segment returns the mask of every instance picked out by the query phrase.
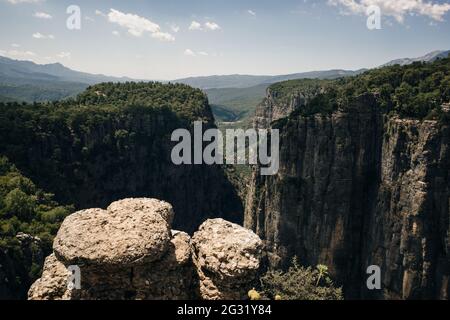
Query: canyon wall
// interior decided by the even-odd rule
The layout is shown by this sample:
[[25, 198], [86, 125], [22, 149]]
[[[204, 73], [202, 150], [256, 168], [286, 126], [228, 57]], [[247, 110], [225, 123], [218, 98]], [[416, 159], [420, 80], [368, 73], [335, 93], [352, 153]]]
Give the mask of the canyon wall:
[[[270, 264], [275, 267], [286, 266], [293, 256], [298, 256], [300, 263], [307, 265], [325, 264], [343, 287], [347, 298], [424, 299], [448, 299], [449, 290], [448, 281], [450, 272], [449, 253], [450, 151], [449, 147], [450, 127], [436, 121], [405, 120], [381, 113], [374, 95], [363, 95], [345, 109], [326, 114], [302, 115], [293, 111], [305, 104], [305, 95], [294, 94], [284, 102], [277, 98], [277, 93], [269, 90], [268, 96], [258, 108], [255, 120], [255, 127], [271, 127], [280, 129], [280, 169], [277, 175], [264, 177], [255, 168], [247, 199], [244, 225], [253, 230], [264, 240], [269, 252]], [[372, 264], [381, 267], [382, 290], [368, 291], [366, 284], [366, 268]]]
[[214, 126], [214, 120], [207, 98], [201, 91], [180, 85], [144, 84], [104, 84], [90, 89], [75, 102], [60, 102], [61, 105], [5, 106], [0, 110], [0, 154], [4, 155], [41, 188], [55, 194], [57, 202], [65, 204], [74, 204], [77, 209], [106, 206], [113, 201], [129, 197], [153, 197], [170, 202], [179, 214], [175, 218], [173, 227], [191, 233], [207, 218], [219, 217], [242, 224], [244, 208], [240, 199], [221, 166], [195, 165], [174, 165], [171, 159], [171, 152], [176, 143], [171, 141], [172, 132], [177, 129], [184, 128], [193, 132], [193, 121], [203, 121], [205, 130]]

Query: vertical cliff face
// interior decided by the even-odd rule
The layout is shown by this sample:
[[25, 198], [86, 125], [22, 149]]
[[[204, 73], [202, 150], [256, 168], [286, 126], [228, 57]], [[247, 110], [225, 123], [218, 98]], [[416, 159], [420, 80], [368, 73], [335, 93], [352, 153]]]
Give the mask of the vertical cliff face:
[[0, 154], [6, 155], [20, 169], [29, 176], [42, 188], [55, 194], [58, 201], [62, 203], [75, 204], [76, 208], [104, 207], [115, 200], [130, 197], [153, 197], [169, 201], [179, 213], [174, 222], [174, 227], [192, 233], [207, 218], [221, 217], [242, 224], [243, 207], [237, 193], [220, 166], [196, 165], [174, 165], [171, 159], [171, 152], [176, 143], [171, 141], [172, 132], [177, 129], [186, 129], [193, 132], [193, 121], [203, 121], [205, 130], [214, 126], [214, 119], [206, 96], [200, 91], [182, 85], [132, 84], [103, 84], [90, 89], [75, 101], [53, 105], [21, 106], [5, 106], [0, 111]]
[[[245, 225], [253, 230], [265, 241], [269, 251], [269, 261], [274, 266], [284, 266], [294, 254], [306, 265], [326, 264], [344, 288], [347, 298], [447, 298], [449, 269], [449, 204], [450, 188], [449, 171], [450, 165], [449, 128], [434, 121], [419, 121], [391, 118], [381, 113], [373, 96], [364, 95], [343, 111], [336, 111], [328, 115], [317, 114], [305, 116], [295, 114], [274, 123], [274, 127], [280, 129], [280, 169], [277, 175], [264, 177], [255, 170], [246, 204]], [[273, 119], [281, 118], [300, 106], [297, 94], [282, 103], [270, 90], [267, 98], [257, 111], [255, 126], [267, 127]], [[383, 291], [368, 291], [366, 285], [366, 268], [374, 264], [381, 267]]]

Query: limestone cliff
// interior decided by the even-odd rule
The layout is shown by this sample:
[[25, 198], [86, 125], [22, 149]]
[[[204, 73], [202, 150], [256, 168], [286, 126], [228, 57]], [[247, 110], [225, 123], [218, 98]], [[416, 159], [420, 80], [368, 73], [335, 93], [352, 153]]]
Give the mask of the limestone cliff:
[[182, 128], [193, 130], [193, 121], [203, 121], [205, 130], [214, 126], [214, 119], [206, 96], [200, 91], [186, 86], [154, 83], [127, 83], [122, 84], [103, 84], [92, 87], [75, 100], [38, 105], [6, 105], [0, 108], [0, 154], [5, 155], [40, 187], [55, 194], [60, 203], [75, 205], [77, 209], [96, 207], [106, 207], [110, 202], [129, 197], [153, 197], [170, 202], [179, 213], [175, 218], [174, 227], [192, 233], [205, 219], [219, 217], [242, 224], [243, 204], [220, 166], [194, 165], [174, 165], [171, 159], [171, 152], [175, 142], [170, 141], [173, 130]]
[[[268, 96], [257, 110], [255, 126], [268, 127], [273, 120], [281, 119], [271, 125], [280, 129], [280, 169], [277, 175], [264, 177], [254, 171], [246, 205], [245, 226], [255, 231], [264, 241], [269, 251], [269, 261], [274, 266], [284, 265], [296, 254], [302, 263], [307, 265], [326, 264], [344, 287], [345, 295], [350, 298], [427, 299], [448, 299], [450, 266], [449, 258], [450, 148], [450, 127], [436, 121], [407, 120], [382, 114], [373, 95], [364, 95], [345, 110], [338, 110], [330, 114], [303, 115], [294, 112], [288, 117], [289, 113], [301, 107], [296, 93], [284, 101], [277, 100], [277, 93], [269, 91]], [[382, 291], [368, 291], [366, 285], [366, 267], [374, 264], [380, 266], [382, 273]]]

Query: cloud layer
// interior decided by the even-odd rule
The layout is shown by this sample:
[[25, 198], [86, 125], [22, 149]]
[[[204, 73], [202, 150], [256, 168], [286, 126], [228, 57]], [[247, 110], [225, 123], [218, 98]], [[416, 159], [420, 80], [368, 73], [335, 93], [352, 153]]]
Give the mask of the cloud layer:
[[445, 14], [450, 11], [450, 3], [435, 3], [431, 1], [417, 0], [328, 0], [328, 4], [339, 7], [344, 9], [343, 13], [348, 14], [366, 14], [366, 11], [369, 6], [374, 5], [379, 6], [383, 15], [394, 17], [398, 22], [402, 23], [405, 19], [405, 15], [419, 15], [426, 16], [437, 21], [442, 21]]
[[33, 15], [34, 17], [42, 19], [52, 19], [52, 16], [50, 14], [43, 12], [35, 12]]
[[217, 23], [209, 21], [206, 22], [202, 25], [200, 22], [196, 21], [192, 21], [189, 27], [189, 30], [194, 31], [213, 31], [220, 30], [221, 28]]
[[127, 29], [128, 33], [136, 37], [141, 37], [145, 33], [149, 33], [153, 38], [164, 41], [173, 41], [175, 40], [174, 36], [168, 33], [162, 32], [159, 25], [143, 17], [134, 14], [126, 13], [113, 9], [110, 9], [110, 11], [107, 15], [109, 22], [117, 24], [122, 27]]

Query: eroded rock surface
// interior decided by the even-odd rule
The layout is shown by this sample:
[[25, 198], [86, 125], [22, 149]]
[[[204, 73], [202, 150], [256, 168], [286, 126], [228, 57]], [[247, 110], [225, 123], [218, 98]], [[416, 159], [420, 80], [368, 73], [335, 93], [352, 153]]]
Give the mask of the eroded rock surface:
[[[54, 241], [54, 253], [46, 259], [42, 277], [34, 283], [29, 292], [29, 299], [38, 300], [77, 299], [112, 299], [116, 300], [129, 299], [164, 300], [205, 298], [206, 299], [236, 299], [244, 297], [248, 286], [257, 274], [260, 264], [262, 245], [261, 240], [252, 232], [222, 219], [210, 220], [204, 223], [194, 238], [194, 248], [190, 236], [185, 232], [170, 230], [170, 222], [173, 218], [173, 210], [170, 204], [154, 199], [126, 199], [111, 204], [107, 210], [99, 209], [91, 209], [80, 211], [65, 219]], [[81, 289], [68, 289], [69, 272], [67, 268], [71, 265], [79, 266], [81, 273]], [[192, 254], [202, 259], [193, 261]]]
[[240, 226], [221, 219], [212, 219], [207, 221], [200, 226], [199, 230], [194, 235], [192, 240], [193, 246], [193, 257], [200, 280], [200, 292], [203, 299], [243, 299], [251, 287], [252, 282], [255, 278], [260, 267], [263, 245], [259, 237], [251, 231]]
[[80, 211], [71, 215], [65, 219], [55, 239], [53, 248], [56, 256], [67, 264], [82, 264], [107, 266], [112, 265], [133, 265], [142, 261], [150, 262], [159, 260], [166, 251], [170, 238], [170, 227], [160, 214], [147, 208], [133, 210], [129, 208], [131, 201], [122, 208], [118, 205], [113, 206], [113, 211], [98, 209], [91, 209]]
[[[295, 113], [278, 123], [280, 131], [280, 169], [277, 175], [261, 177], [257, 168], [254, 172], [246, 205], [245, 226], [255, 231], [266, 243], [270, 263], [274, 266], [286, 266], [295, 255], [306, 265], [326, 264], [337, 282], [343, 285], [347, 298], [410, 299], [449, 299], [450, 259], [449, 255], [450, 215], [450, 126], [434, 121], [401, 119], [383, 114], [374, 97], [366, 94], [345, 110], [338, 110], [330, 114], [301, 115]], [[259, 107], [255, 127], [267, 126], [273, 118], [289, 116], [282, 111], [303, 107], [293, 97], [285, 102], [276, 100], [276, 92], [268, 92], [267, 102]], [[368, 290], [366, 284], [366, 269], [372, 265], [380, 266], [382, 274], [382, 290]]]

